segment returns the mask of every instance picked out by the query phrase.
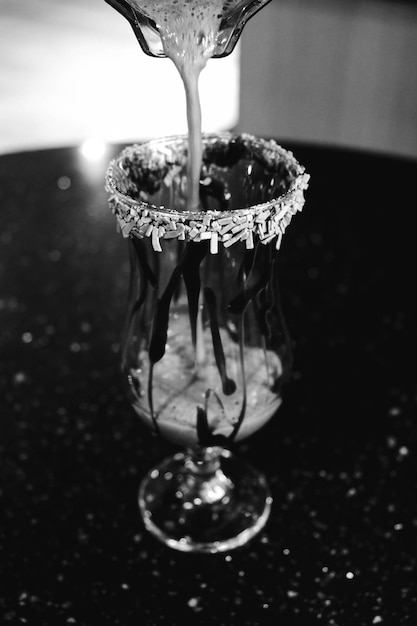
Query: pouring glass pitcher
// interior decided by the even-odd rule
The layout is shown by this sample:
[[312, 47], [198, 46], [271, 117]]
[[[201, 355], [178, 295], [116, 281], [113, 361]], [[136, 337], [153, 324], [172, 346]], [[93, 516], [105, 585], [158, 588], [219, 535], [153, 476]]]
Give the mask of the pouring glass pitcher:
[[[216, 39], [213, 57], [218, 58], [229, 55], [234, 49], [246, 23], [250, 18], [271, 0], [225, 0], [221, 3], [221, 17]], [[149, 17], [140, 0], [104, 0], [128, 20], [143, 51], [148, 55], [155, 57], [166, 57], [159, 27], [155, 20]], [[155, 4], [163, 7], [164, 2], [155, 0]], [[213, 2], [213, 8], [216, 9], [217, 2]], [[194, 3], [198, 6], [198, 2]]]

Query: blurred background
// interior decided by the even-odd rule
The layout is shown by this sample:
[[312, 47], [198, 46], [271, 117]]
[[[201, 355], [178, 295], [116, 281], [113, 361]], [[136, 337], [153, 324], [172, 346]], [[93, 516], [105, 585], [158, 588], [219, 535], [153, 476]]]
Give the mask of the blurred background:
[[[246, 25], [239, 48], [226, 59], [211, 61], [200, 79], [204, 130], [237, 129], [290, 141], [297, 140], [373, 150], [417, 158], [417, 2], [401, 0], [273, 0]], [[181, 82], [171, 61], [146, 57], [142, 52], [127, 21], [102, 0], [0, 0], [0, 153], [52, 146], [134, 141], [168, 133], [185, 132], [185, 104]]]

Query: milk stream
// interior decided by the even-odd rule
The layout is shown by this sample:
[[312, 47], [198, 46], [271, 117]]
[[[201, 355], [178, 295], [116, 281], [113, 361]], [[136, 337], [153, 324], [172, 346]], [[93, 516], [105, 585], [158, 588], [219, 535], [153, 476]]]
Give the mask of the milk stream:
[[187, 115], [189, 150], [187, 165], [187, 210], [194, 211], [200, 210], [199, 185], [202, 157], [202, 116], [198, 85], [200, 73], [213, 55], [222, 18], [241, 3], [241, 0], [130, 0], [131, 5], [143, 13], [157, 25], [166, 56], [173, 61], [183, 81], [185, 92]]

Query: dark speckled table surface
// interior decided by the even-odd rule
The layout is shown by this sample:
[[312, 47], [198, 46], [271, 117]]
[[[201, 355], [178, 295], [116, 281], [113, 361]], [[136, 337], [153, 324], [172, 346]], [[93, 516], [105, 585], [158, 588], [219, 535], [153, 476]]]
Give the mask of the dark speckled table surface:
[[166, 625], [238, 625], [415, 626], [417, 622], [416, 320], [416, 254], [417, 162], [376, 155], [299, 145], [291, 146], [312, 177], [304, 211], [293, 219], [280, 251], [281, 299], [294, 345], [295, 368], [281, 409], [262, 431], [236, 447], [237, 452], [267, 474], [275, 501], [267, 527], [245, 547], [218, 555], [189, 555], [167, 548], [146, 532], [138, 515], [137, 492], [140, 479], [151, 466], [174, 450], [170, 445], [151, 436], [125, 400], [119, 373], [119, 342], [126, 298], [128, 259], [125, 241], [117, 235], [113, 216], [108, 212], [103, 182], [107, 160], [117, 147], [109, 147], [106, 158], [96, 163], [85, 160], [77, 149], [60, 149], [0, 156], [0, 624], [96, 626]]

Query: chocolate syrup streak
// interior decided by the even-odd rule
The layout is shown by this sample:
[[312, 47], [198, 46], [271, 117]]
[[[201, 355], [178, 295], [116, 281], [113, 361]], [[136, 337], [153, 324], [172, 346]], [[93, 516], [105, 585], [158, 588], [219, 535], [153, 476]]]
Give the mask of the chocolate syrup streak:
[[[237, 389], [237, 383], [227, 375], [227, 362], [220, 332], [219, 307], [215, 290], [207, 286], [203, 286], [201, 277], [204, 273], [202, 265], [208, 255], [209, 247], [206, 242], [184, 244], [177, 264], [173, 269], [163, 292], [159, 297], [155, 297], [158, 287], [157, 278], [148, 261], [143, 241], [132, 239], [133, 248], [140, 273], [139, 295], [130, 312], [130, 325], [143, 306], [153, 306], [152, 326], [148, 334], [149, 377], [147, 393], [151, 416], [156, 432], [160, 432], [158, 424], [158, 416], [154, 409], [153, 388], [153, 372], [155, 364], [164, 357], [167, 345], [171, 305], [179, 295], [183, 284], [186, 289], [191, 336], [195, 354], [197, 350], [199, 305], [203, 294], [212, 341], [214, 355], [223, 393], [227, 396], [233, 395]], [[244, 327], [245, 314], [248, 306], [252, 305], [264, 345], [269, 332], [268, 313], [273, 305], [273, 291], [271, 283], [276, 269], [271, 270], [272, 254], [271, 246], [263, 246], [258, 241], [254, 250], [246, 252], [237, 271], [236, 278], [240, 291], [227, 305], [227, 310], [236, 317], [237, 339], [239, 346], [240, 369], [242, 376], [242, 400], [238, 417], [229, 436], [223, 439], [234, 440], [244, 419], [246, 410], [246, 391], [244, 353], [245, 340]], [[213, 389], [209, 388], [205, 394], [205, 406], [196, 406], [196, 429], [200, 443], [217, 440], [210, 429], [207, 413], [209, 398], [213, 396], [219, 405], [219, 410], [225, 412], [221, 399]]]

